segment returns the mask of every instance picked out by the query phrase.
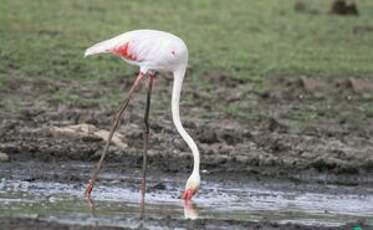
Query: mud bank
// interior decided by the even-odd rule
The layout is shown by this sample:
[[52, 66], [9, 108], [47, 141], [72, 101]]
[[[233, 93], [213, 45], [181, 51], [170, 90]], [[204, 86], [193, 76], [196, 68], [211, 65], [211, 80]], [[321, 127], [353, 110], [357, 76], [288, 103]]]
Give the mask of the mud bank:
[[89, 176], [89, 165], [76, 162], [69, 162], [65, 165], [41, 163], [6, 164], [0, 167], [0, 221], [3, 226], [15, 227], [30, 226], [45, 229], [51, 228], [84, 229], [88, 226], [109, 227], [118, 227], [132, 229], [246, 229], [250, 228], [261, 229], [349, 229], [357, 225], [368, 229], [372, 225], [373, 205], [372, 188], [365, 186], [358, 187], [312, 184], [314, 183], [302, 184], [267, 178], [262, 180], [235, 177], [229, 178], [216, 175], [205, 175], [200, 192], [191, 203], [184, 203], [180, 198], [187, 174], [170, 174], [154, 171], [149, 176], [146, 202], [145, 221], [139, 219], [140, 182], [139, 171], [123, 170], [119, 173], [115, 166], [110, 163], [102, 174], [93, 194], [94, 209], [84, 198], [85, 181]]
[[[305, 226], [294, 224], [288, 224], [282, 225], [274, 223], [248, 223], [244, 224], [236, 223], [233, 221], [211, 221], [207, 220], [201, 221], [174, 221], [167, 219], [162, 220], [154, 220], [154, 222], [159, 223], [165, 222], [168, 223], [167, 228], [171, 229], [175, 228], [182, 229], [233, 229], [231, 228], [240, 229], [254, 229], [277, 230], [293, 230], [297, 229], [312, 230], [329, 230], [342, 229], [349, 230], [356, 226], [355, 224], [351, 224], [343, 227], [319, 227]], [[119, 227], [101, 226], [85, 226], [66, 224], [56, 223], [37, 219], [17, 218], [12, 219], [4, 218], [0, 218], [0, 223], [1, 221], [3, 227], [7, 229], [14, 229], [19, 230], [23, 229], [38, 230], [50, 229], [65, 230], [86, 230], [94, 228], [100, 230], [104, 230], [129, 229], [150, 229], [146, 227], [139, 224], [139, 226], [134, 228]]]
[[[196, 141], [201, 153], [201, 168], [204, 181], [213, 181], [217, 184], [228, 185], [231, 180], [233, 188], [250, 184], [254, 187], [265, 184], [267, 190], [297, 191], [332, 194], [369, 195], [373, 186], [373, 143], [372, 139], [373, 121], [369, 83], [359, 79], [318, 79], [279, 77], [267, 77], [260, 88], [253, 83], [240, 81], [220, 73], [206, 73], [198, 82], [186, 81], [181, 107], [183, 124]], [[17, 180], [29, 183], [47, 182], [52, 183], [73, 184], [78, 191], [83, 189], [91, 171], [91, 166], [100, 156], [104, 142], [98, 137], [69, 137], [51, 132], [51, 128], [87, 123], [101, 129], [108, 130], [112, 121], [113, 105], [98, 103], [79, 104], [59, 103], [44, 96], [59, 87], [70, 87], [71, 94], [76, 94], [83, 99], [96, 98], [110, 93], [111, 89], [120, 86], [126, 92], [130, 84], [128, 79], [119, 79], [115, 82], [92, 82], [87, 85], [74, 81], [52, 82], [48, 80], [26, 82], [29, 87], [15, 87], [20, 83], [16, 78], [3, 81], [12, 90], [0, 92], [1, 97], [8, 99], [0, 101], [0, 147], [1, 154], [0, 177], [6, 180]], [[179, 187], [183, 185], [192, 167], [192, 157], [188, 148], [176, 132], [171, 121], [169, 106], [171, 80], [167, 78], [158, 78], [152, 107], [149, 159], [149, 170], [157, 179], [153, 178], [151, 192], [163, 187], [161, 178], [171, 177]], [[127, 182], [120, 175], [138, 177], [142, 161], [142, 142], [144, 95], [139, 91], [117, 131], [125, 137], [127, 147], [111, 146], [99, 183], [108, 186]], [[219, 226], [243, 228], [276, 229], [335, 229], [333, 226], [319, 226], [320, 221], [316, 223], [302, 223], [273, 222], [265, 218], [255, 222], [229, 218], [221, 220], [207, 216], [201, 220], [191, 222], [163, 216], [153, 220], [152, 226], [181, 226], [188, 229], [215, 229]], [[19, 223], [20, 227], [30, 224], [39, 228], [84, 229], [84, 226], [76, 226], [72, 223], [49, 223], [47, 219], [36, 217], [28, 220], [19, 215], [16, 219], [2, 217], [1, 222], [9, 226]], [[165, 191], [171, 191], [176, 200], [182, 188], [166, 185]], [[139, 180], [133, 179], [129, 185], [133, 192], [139, 187]], [[116, 179], [110, 178], [110, 174], [117, 173]], [[355, 223], [359, 218], [355, 217], [350, 220]], [[332, 191], [328, 186], [337, 186]], [[39, 100], [28, 101], [33, 97]], [[71, 166], [77, 164], [85, 167]]]
[[[205, 174], [236, 174], [248, 177], [262, 176], [267, 177], [275, 176], [280, 179], [291, 179], [302, 182], [309, 181], [357, 186], [363, 184], [372, 186], [372, 165], [370, 150], [370, 140], [355, 140], [360, 144], [355, 148], [333, 138], [327, 142], [313, 136], [261, 131], [252, 132], [235, 124], [222, 120], [220, 124], [229, 123], [225, 126], [206, 124], [197, 125], [193, 122], [187, 122], [189, 129], [197, 138], [198, 145], [201, 149], [201, 168]], [[101, 154], [104, 143], [100, 138], [74, 138], [53, 135], [50, 131], [50, 127], [72, 122], [64, 121], [54, 121], [47, 118], [32, 117], [46, 122], [32, 122], [21, 119], [4, 119], [1, 124], [3, 134], [0, 138], [0, 151], [6, 154], [11, 162], [15, 163], [20, 162], [57, 162], [64, 163], [69, 161], [96, 162]], [[189, 172], [192, 167], [192, 157], [187, 147], [174, 131], [171, 123], [165, 119], [157, 123], [152, 129], [149, 154], [149, 168], [170, 173], [182, 173]], [[107, 163], [120, 163], [117, 168], [140, 168], [142, 163], [142, 127], [135, 124], [121, 125], [118, 131], [128, 139], [127, 148], [121, 148], [113, 145], [106, 160]], [[318, 144], [314, 142], [323, 142]]]
[[[181, 106], [182, 119], [185, 127], [195, 139], [200, 149], [202, 168], [210, 172], [223, 172], [256, 174], [274, 176], [290, 176], [300, 172], [307, 174], [352, 175], [371, 175], [373, 167], [373, 143], [372, 139], [373, 121], [370, 110], [370, 88], [372, 84], [368, 80], [352, 79], [326, 79], [312, 78], [267, 77], [260, 89], [249, 82], [244, 82], [219, 73], [206, 73], [198, 83], [190, 80], [186, 82], [183, 93], [185, 99]], [[17, 79], [5, 81], [18, 97], [10, 99], [21, 108], [16, 111], [9, 111], [4, 100], [3, 105], [4, 109], [0, 114], [0, 151], [8, 155], [12, 162], [36, 160], [46, 162], [72, 160], [95, 161], [101, 153], [104, 142], [98, 138], [71, 138], [53, 135], [49, 128], [86, 123], [108, 131], [112, 120], [113, 108], [97, 105], [56, 104], [53, 100], [22, 101], [23, 98], [40, 97], [54, 87], [70, 86], [72, 94], [79, 93], [83, 99], [107, 94], [114, 87], [122, 86], [125, 92], [130, 85], [130, 78], [120, 79], [116, 82], [93, 82], [79, 91], [80, 82], [50, 82], [30, 81], [27, 88], [17, 88]], [[157, 80], [152, 109], [149, 160], [150, 166], [168, 172], [185, 172], [190, 170], [192, 157], [186, 145], [176, 132], [171, 121], [169, 106], [171, 79], [161, 77]], [[108, 157], [108, 162], [120, 162], [126, 167], [139, 167], [142, 159], [141, 149], [142, 145], [144, 94], [138, 92], [118, 130], [126, 139], [129, 148], [120, 148], [113, 146]], [[100, 89], [94, 88], [95, 84], [103, 85]], [[8, 95], [6, 91], [1, 93], [5, 99]], [[336, 183], [354, 183], [341, 180]]]

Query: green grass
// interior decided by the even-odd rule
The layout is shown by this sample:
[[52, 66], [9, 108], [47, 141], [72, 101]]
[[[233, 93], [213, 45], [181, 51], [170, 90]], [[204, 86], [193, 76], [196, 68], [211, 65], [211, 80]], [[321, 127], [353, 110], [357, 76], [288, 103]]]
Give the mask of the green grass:
[[[83, 59], [83, 53], [86, 48], [95, 43], [126, 31], [143, 28], [150, 28], [169, 31], [178, 35], [186, 41], [190, 51], [190, 65], [193, 71], [193, 79], [197, 82], [200, 75], [209, 70], [226, 72], [233, 77], [259, 83], [263, 77], [269, 75], [284, 74], [292, 76], [308, 75], [327, 76], [371, 76], [373, 72], [373, 32], [365, 31], [364, 28], [373, 28], [373, 0], [362, 0], [358, 1], [360, 12], [360, 17], [341, 17], [328, 14], [331, 0], [306, 1], [309, 8], [318, 11], [318, 14], [300, 13], [294, 11], [294, 1], [264, 0], [249, 1], [245, 0], [184, 0], [180, 1], [162, 0], [153, 1], [147, 0], [126, 1], [110, 0], [34, 0], [30, 1], [18, 0], [0, 0], [0, 87], [4, 85], [4, 79], [11, 77], [30, 78], [75, 79], [82, 81], [109, 79], [128, 74], [132, 74], [136, 69], [109, 55], [98, 58]], [[75, 100], [80, 99], [59, 90], [52, 98], [63, 102], [64, 98]], [[354, 33], [355, 28], [363, 28], [361, 33]]]
[[175, 1], [165, 0], [152, 1], [140, 0], [135, 1], [65, 0], [50, 1], [46, 0], [2, 0], [0, 6], [0, 22], [1, 52], [0, 65], [5, 68], [11, 63], [16, 66], [12, 70], [15, 74], [30, 77], [44, 76], [48, 77], [85, 79], [95, 77], [107, 77], [117, 72], [131, 73], [135, 69], [124, 66], [120, 60], [112, 57], [104, 57], [105, 61], [98, 59], [86, 59], [82, 57], [84, 49], [94, 43], [129, 30], [144, 28], [151, 28], [170, 31], [184, 38], [190, 49], [190, 63], [197, 74], [213, 69], [230, 73], [235, 77], [247, 79], [256, 79], [267, 74], [285, 73], [289, 74], [356, 75], [373, 73], [373, 33], [353, 34], [354, 27], [373, 27], [373, 2], [369, 0], [359, 0], [360, 17], [338, 17], [327, 14], [331, 1], [321, 0], [308, 1], [309, 7], [317, 10], [321, 13], [316, 15], [294, 12], [294, 1], [262, 0], [258, 1], [234, 0], [230, 1], [204, 0]]

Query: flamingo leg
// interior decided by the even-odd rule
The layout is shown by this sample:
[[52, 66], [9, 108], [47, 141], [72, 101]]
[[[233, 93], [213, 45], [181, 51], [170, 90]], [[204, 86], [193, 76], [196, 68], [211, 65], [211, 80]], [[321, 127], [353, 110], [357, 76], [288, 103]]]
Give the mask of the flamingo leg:
[[148, 141], [149, 135], [149, 116], [151, 101], [151, 96], [155, 75], [156, 74], [152, 74], [148, 76], [150, 77], [149, 82], [147, 97], [144, 119], [144, 121], [145, 127], [143, 135], [144, 140], [143, 151], [143, 164], [142, 169], [143, 175], [141, 187], [141, 219], [143, 219], [144, 218], [145, 204], [146, 181], [147, 160]]
[[96, 181], [97, 177], [98, 174], [100, 170], [104, 159], [107, 152], [112, 139], [114, 133], [118, 126], [120, 122], [120, 120], [127, 107], [129, 103], [133, 93], [137, 87], [138, 85], [144, 77], [144, 74], [140, 72], [135, 81], [130, 89], [130, 90], [127, 97], [120, 107], [117, 113], [115, 113], [112, 126], [102, 154], [94, 170], [91, 178], [88, 183], [85, 193], [85, 197], [89, 200], [90, 200], [90, 196]]

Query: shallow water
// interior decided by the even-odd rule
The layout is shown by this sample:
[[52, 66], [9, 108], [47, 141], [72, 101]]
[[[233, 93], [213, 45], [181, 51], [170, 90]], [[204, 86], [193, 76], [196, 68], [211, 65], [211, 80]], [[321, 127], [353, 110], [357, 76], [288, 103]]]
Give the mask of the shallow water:
[[[310, 225], [337, 226], [364, 219], [367, 225], [373, 225], [373, 194], [370, 188], [363, 194], [355, 194], [351, 188], [331, 186], [323, 192], [308, 191], [304, 189], [288, 190], [286, 185], [274, 189], [264, 185], [236, 183], [232, 182], [225, 184], [210, 182], [202, 184], [202, 190], [194, 199], [192, 204], [186, 204], [179, 199], [182, 183], [168, 176], [163, 182], [167, 189], [161, 190], [153, 189], [146, 194], [146, 217], [152, 219], [170, 218], [175, 219], [204, 219], [250, 221], [271, 221], [281, 223], [289, 222]], [[71, 184], [36, 181], [26, 181], [16, 176], [11, 179], [2, 179], [0, 183], [0, 216], [27, 217], [72, 224], [138, 227], [139, 223], [139, 206], [140, 194], [132, 182], [141, 179], [130, 177], [124, 178], [120, 183], [115, 181], [119, 176], [115, 174], [103, 174], [101, 178], [106, 178], [109, 182], [104, 185], [98, 185], [93, 192], [95, 207], [94, 214], [83, 198], [84, 185], [76, 183]], [[155, 229], [162, 227], [152, 223], [148, 223], [147, 227]], [[150, 176], [148, 185], [156, 184]]]

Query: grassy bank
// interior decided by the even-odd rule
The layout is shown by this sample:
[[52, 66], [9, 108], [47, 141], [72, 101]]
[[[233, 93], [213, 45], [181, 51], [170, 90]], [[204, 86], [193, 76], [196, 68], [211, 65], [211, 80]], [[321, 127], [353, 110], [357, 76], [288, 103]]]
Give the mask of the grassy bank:
[[[116, 79], [133, 73], [136, 69], [109, 55], [98, 58], [83, 59], [84, 50], [94, 43], [129, 30], [144, 28], [151, 28], [169, 31], [184, 38], [190, 49], [190, 64], [193, 78], [196, 82], [204, 72], [212, 71], [225, 72], [229, 76], [260, 84], [263, 78], [268, 75], [301, 76], [299, 75], [340, 77], [359, 76], [370, 77], [373, 72], [373, 22], [371, 16], [373, 12], [373, 2], [369, 0], [359, 0], [360, 17], [333, 16], [328, 13], [331, 1], [319, 0], [307, 1], [305, 12], [295, 12], [294, 7], [295, 1], [283, 1], [271, 0], [249, 1], [243, 0], [221, 1], [210, 0], [174, 1], [165, 0], [155, 1], [140, 1], [60, 0], [56, 1], [38, 0], [31, 1], [15, 0], [2, 0], [0, 6], [0, 85], [8, 87], [7, 81], [11, 78], [31, 79], [35, 78], [76, 80], [84, 82], [101, 79]], [[70, 92], [64, 86], [45, 95], [57, 102], [74, 101], [79, 102], [80, 96]], [[112, 94], [105, 94], [107, 102], [116, 98], [121, 89], [113, 89]], [[91, 101], [85, 103], [95, 103], [95, 98]]]
[[294, 1], [263, 0], [259, 1], [198, 1], [115, 1], [84, 0], [74, 1], [42, 1], [2, 0], [0, 6], [1, 59], [2, 75], [11, 72], [17, 75], [31, 76], [85, 78], [102, 77], [120, 72], [130, 72], [134, 70], [123, 66], [120, 60], [115, 59], [103, 61], [99, 59], [86, 60], [81, 57], [84, 49], [94, 43], [125, 31], [141, 28], [152, 28], [170, 31], [183, 37], [189, 46], [191, 66], [198, 72], [214, 69], [227, 71], [240, 78], [253, 78], [276, 72], [336, 75], [373, 73], [373, 53], [371, 49], [373, 45], [372, 27], [373, 4], [370, 0], [359, 1], [360, 17], [340, 17], [328, 15], [330, 1], [318, 0], [306, 4], [310, 12], [299, 13], [294, 11]]

